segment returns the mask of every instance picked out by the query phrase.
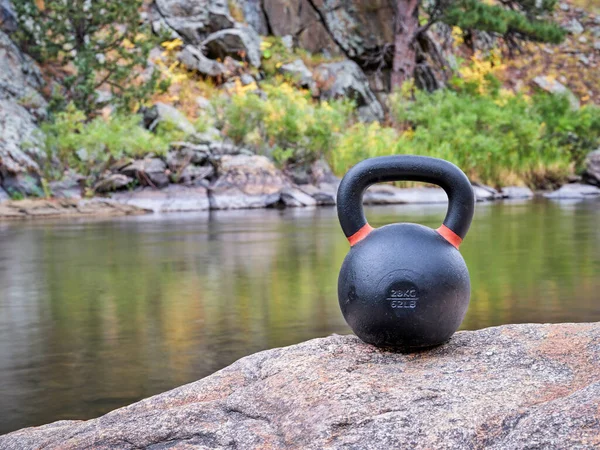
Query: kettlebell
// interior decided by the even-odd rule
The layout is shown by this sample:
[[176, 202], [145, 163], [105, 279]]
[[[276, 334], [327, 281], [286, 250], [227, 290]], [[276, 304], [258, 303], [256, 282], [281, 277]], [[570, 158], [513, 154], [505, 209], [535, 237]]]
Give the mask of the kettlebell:
[[[470, 281], [467, 267], [458, 249], [470, 226], [474, 212], [475, 199], [471, 184], [466, 175], [455, 165], [442, 159], [409, 155], [376, 157], [362, 161], [349, 170], [340, 183], [337, 196], [337, 210], [341, 227], [351, 247], [342, 265], [338, 280], [338, 299], [344, 318], [357, 336], [366, 343], [409, 351], [441, 344], [448, 340], [459, 327], [466, 313], [470, 299]], [[423, 182], [439, 185], [447, 193], [449, 201], [447, 213], [442, 225], [436, 230], [414, 223], [396, 223], [373, 229], [365, 218], [362, 203], [364, 191], [374, 183], [404, 180]]]

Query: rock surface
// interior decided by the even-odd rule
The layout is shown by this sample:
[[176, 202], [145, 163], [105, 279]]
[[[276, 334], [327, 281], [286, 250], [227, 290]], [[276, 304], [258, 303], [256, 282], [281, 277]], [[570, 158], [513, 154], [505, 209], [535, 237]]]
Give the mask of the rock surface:
[[247, 61], [255, 67], [259, 67], [261, 63], [260, 38], [253, 28], [245, 26], [240, 26], [236, 28], [224, 29], [211, 34], [202, 43], [202, 47], [209, 58], [215, 60], [223, 60], [228, 56], [234, 59], [242, 61]]
[[38, 119], [46, 115], [46, 102], [38, 91], [44, 84], [39, 69], [32, 59], [22, 53], [4, 32], [0, 31], [0, 174], [2, 187], [9, 192], [25, 195], [38, 195], [42, 192], [39, 183], [39, 162], [45, 157], [45, 153], [41, 150], [43, 138], [37, 126]]
[[106, 199], [97, 198], [88, 200], [68, 199], [55, 199], [51, 200], [39, 199], [28, 199], [16, 201], [8, 201], [0, 203], [0, 219], [54, 218], [56, 217], [67, 218], [71, 218], [97, 216], [116, 216], [145, 214], [147, 210], [135, 206], [125, 205]]
[[121, 204], [131, 206], [158, 213], [171, 212], [198, 211], [208, 210], [210, 206], [206, 188], [200, 186], [190, 187], [178, 185], [169, 185], [167, 188], [159, 190], [150, 188], [144, 188], [129, 192], [121, 192], [113, 194], [112, 199]]
[[233, 26], [234, 22], [230, 14], [227, 0], [156, 0], [155, 3], [157, 12], [167, 24], [170, 27], [192, 44], [198, 44], [209, 34], [216, 31]]
[[593, 449], [600, 445], [600, 323], [590, 324], [510, 325], [471, 332], [459, 332], [444, 346], [413, 354], [400, 354], [366, 345], [353, 336], [333, 336], [251, 355], [206, 378], [88, 421], [62, 421], [40, 427], [24, 429], [0, 437], [0, 449], [147, 448], [151, 449], [226, 448], [304, 448], [308, 449], [339, 448], [374, 449], [391, 448], [434, 449], [555, 449], [564, 448]]

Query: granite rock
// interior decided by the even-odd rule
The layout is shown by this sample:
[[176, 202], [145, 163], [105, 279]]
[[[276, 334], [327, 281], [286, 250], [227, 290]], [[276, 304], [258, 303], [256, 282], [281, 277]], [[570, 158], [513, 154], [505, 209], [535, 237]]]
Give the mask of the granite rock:
[[230, 448], [380, 449], [385, 448], [438, 449], [558, 449], [566, 448], [589, 449], [600, 447], [600, 323], [591, 324], [513, 325], [456, 333], [446, 345], [412, 354], [402, 354], [364, 344], [354, 336], [332, 336], [248, 356], [206, 378], [88, 421], [61, 421], [40, 427], [24, 429], [0, 437], [0, 449], [14, 449], [147, 448], [151, 449]]

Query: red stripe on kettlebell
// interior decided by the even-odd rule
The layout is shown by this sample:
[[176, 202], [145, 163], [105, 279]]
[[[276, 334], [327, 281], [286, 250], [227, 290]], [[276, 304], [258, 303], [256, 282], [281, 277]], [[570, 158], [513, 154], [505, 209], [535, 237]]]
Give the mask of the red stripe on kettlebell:
[[362, 227], [355, 233], [351, 236], [347, 238], [351, 246], [355, 246], [354, 245], [362, 240], [367, 237], [374, 228], [372, 227], [367, 223]]
[[462, 241], [462, 238], [455, 233], [450, 229], [444, 225], [441, 225], [436, 231], [453, 246], [458, 249]]

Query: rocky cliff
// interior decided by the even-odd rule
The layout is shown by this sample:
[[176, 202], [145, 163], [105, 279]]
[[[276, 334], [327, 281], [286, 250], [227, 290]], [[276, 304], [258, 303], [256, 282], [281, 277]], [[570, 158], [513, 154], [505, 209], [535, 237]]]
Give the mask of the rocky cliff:
[[567, 448], [591, 449], [600, 445], [600, 323], [591, 324], [511, 325], [470, 332], [459, 332], [444, 346], [414, 354], [400, 354], [366, 345], [353, 336], [333, 336], [249, 356], [206, 378], [88, 421], [62, 421], [36, 428], [25, 429], [0, 437], [0, 449], [148, 448], [152, 449], [225, 448], [354, 448], [369, 449], [392, 448], [481, 449]]

